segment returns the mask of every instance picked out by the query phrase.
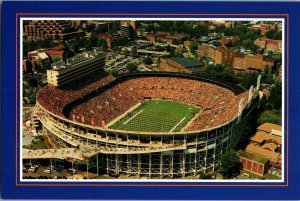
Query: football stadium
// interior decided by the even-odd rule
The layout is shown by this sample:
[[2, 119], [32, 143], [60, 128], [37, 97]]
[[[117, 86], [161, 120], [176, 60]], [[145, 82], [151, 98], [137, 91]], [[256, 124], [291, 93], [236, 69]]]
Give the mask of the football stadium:
[[48, 85], [38, 91], [36, 105], [32, 117], [34, 124], [47, 138], [53, 148], [42, 150], [30, 150], [22, 148], [22, 159], [60, 159], [85, 166], [87, 170], [93, 169], [97, 174], [104, 173], [117, 177], [123, 175], [129, 178], [183, 178], [209, 172], [214, 171], [223, 153], [230, 148], [234, 148], [237, 144], [249, 122], [257, 104], [259, 81], [257, 86], [246, 91], [233, 84], [188, 74], [163, 72], [141, 72], [122, 74], [115, 77], [106, 74], [102, 69], [105, 62], [105, 55], [94, 55], [65, 64], [53, 64], [53, 70], [47, 71]]

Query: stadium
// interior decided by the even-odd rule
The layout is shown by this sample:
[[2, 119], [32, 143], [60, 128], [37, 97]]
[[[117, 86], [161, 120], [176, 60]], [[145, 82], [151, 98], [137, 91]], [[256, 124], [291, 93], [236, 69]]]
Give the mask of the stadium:
[[254, 90], [252, 86], [248, 92], [235, 85], [220, 81], [181, 73], [151, 72], [141, 72], [124, 74], [114, 77], [99, 71], [91, 74], [79, 80], [70, 82], [61, 86], [47, 85], [38, 92], [36, 106], [33, 113], [34, 124], [47, 138], [52, 145], [54, 149], [38, 150], [22, 150], [22, 159], [36, 159], [59, 158], [73, 163], [84, 164], [87, 170], [93, 169], [98, 174], [104, 172], [112, 176], [118, 176], [123, 175], [134, 178], [183, 178], [209, 172], [214, 171], [223, 153], [228, 149], [236, 146], [250, 120], [257, 103], [257, 95], [259, 84]]

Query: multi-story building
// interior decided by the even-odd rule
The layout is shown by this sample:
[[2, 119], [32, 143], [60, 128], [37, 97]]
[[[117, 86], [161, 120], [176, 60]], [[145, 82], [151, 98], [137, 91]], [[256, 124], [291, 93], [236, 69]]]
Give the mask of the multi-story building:
[[274, 67], [275, 59], [271, 58], [266, 58], [262, 55], [258, 55], [258, 54], [256, 55], [235, 55], [233, 59], [232, 66], [235, 68], [244, 70], [249, 69], [253, 69], [261, 71], [263, 71], [266, 65], [267, 67], [268, 65], [269, 69]]
[[255, 155], [269, 159], [269, 165], [270, 165], [277, 168], [281, 168], [282, 164], [282, 127], [278, 125], [270, 123], [264, 123], [257, 128], [257, 132], [252, 136], [250, 140], [250, 144], [246, 147], [246, 152], [248, 152]]
[[133, 27], [131, 23], [127, 21], [125, 21], [121, 23], [121, 31], [122, 35], [125, 35], [129, 40], [132, 39], [133, 39], [135, 34], [134, 33]]
[[265, 37], [261, 37], [263, 38], [260, 38], [256, 40], [255, 41], [255, 45], [256, 45], [260, 48], [262, 49], [274, 51], [279, 52], [283, 51], [282, 50], [282, 40], [275, 40], [269, 39]]
[[25, 35], [31, 38], [43, 39], [46, 38], [61, 39], [65, 39], [70, 38], [76, 35], [82, 35], [85, 33], [82, 31], [77, 31], [75, 27], [73, 22], [69, 20], [31, 20], [28, 25], [25, 25]]
[[233, 50], [230, 48], [218, 47], [217, 49], [216, 47], [215, 54], [215, 59], [214, 57], [215, 63], [225, 65], [231, 65], [233, 60], [234, 54]]
[[227, 45], [231, 43], [232, 44], [234, 44], [240, 40], [241, 39], [237, 36], [228, 36], [230, 37], [225, 36], [223, 37], [219, 40], [217, 41], [219, 42], [221, 46], [223, 46]]
[[203, 44], [205, 45], [199, 45], [198, 48], [198, 54], [200, 57], [205, 56], [209, 57], [215, 61], [215, 63], [223, 65], [231, 65], [233, 60], [234, 54], [234, 53], [233, 49], [229, 48], [220, 47], [216, 47], [211, 45], [207, 45]]
[[105, 55], [95, 54], [85, 54], [87, 55], [77, 56], [67, 59], [67, 62], [61, 61], [52, 64], [52, 68], [51, 70], [47, 70], [47, 76], [48, 84], [55, 86], [61, 86], [70, 82], [76, 80], [93, 73], [94, 72], [103, 68], [105, 64], [105, 60], [106, 56]]
[[264, 70], [265, 66], [268, 66], [269, 68], [273, 68], [275, 61], [275, 59], [271, 58], [266, 58], [262, 55], [241, 55], [234, 52], [232, 48], [217, 47], [210, 45], [202, 44], [198, 46], [198, 56], [203, 57], [201, 56], [205, 56], [209, 57], [214, 60], [216, 64], [227, 65], [232, 65], [234, 68], [245, 71], [245, 70], [252, 69], [262, 71]]
[[271, 30], [276, 30], [277, 26], [276, 28], [276, 25], [272, 24], [258, 24], [254, 25], [253, 24], [250, 28], [249, 26], [249, 29], [254, 30], [260, 30], [262, 35], [263, 35], [267, 32]]

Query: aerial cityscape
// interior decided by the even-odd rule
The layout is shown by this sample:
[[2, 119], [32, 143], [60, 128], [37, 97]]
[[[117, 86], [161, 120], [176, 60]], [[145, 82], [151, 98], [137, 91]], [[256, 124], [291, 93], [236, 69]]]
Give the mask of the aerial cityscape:
[[22, 20], [21, 50], [22, 62], [22, 92], [21, 178], [25, 180], [80, 180], [91, 179], [95, 180], [156, 179], [175, 179], [195, 181], [226, 180], [281, 180], [283, 176], [283, 113], [282, 92], [284, 75], [283, 54], [283, 26], [282, 21], [252, 19], [246, 20], [156, 20], [37, 20]]

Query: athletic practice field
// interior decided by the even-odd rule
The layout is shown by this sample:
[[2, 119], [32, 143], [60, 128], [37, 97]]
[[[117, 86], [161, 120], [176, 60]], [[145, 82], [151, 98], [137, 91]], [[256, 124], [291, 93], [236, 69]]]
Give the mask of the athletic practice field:
[[182, 103], [175, 102], [169, 101], [155, 100], [151, 100], [144, 103], [139, 107], [111, 126], [109, 128], [123, 130], [134, 131], [157, 132], [176, 132], [180, 131], [195, 114], [199, 111], [199, 108], [189, 105]]

